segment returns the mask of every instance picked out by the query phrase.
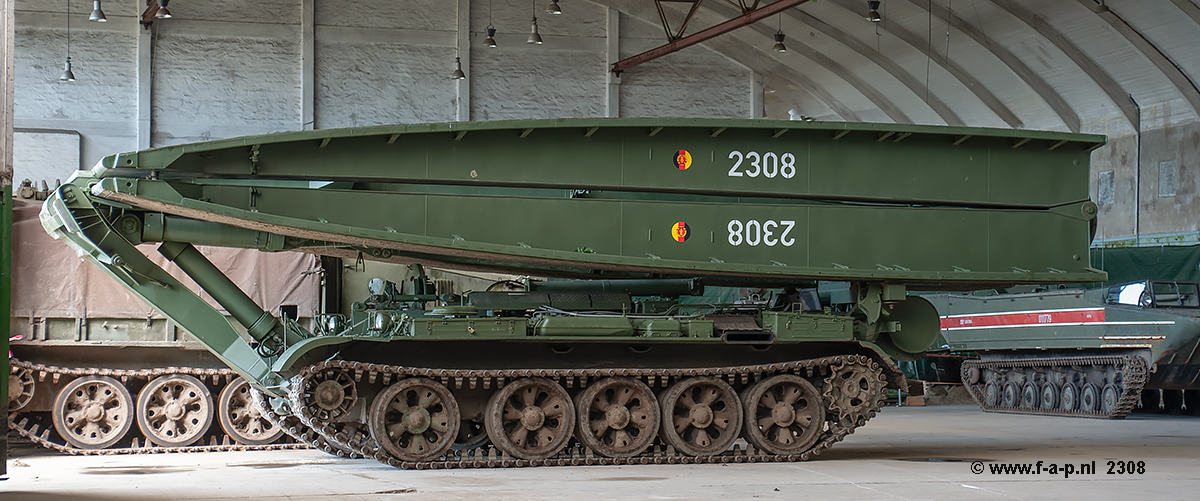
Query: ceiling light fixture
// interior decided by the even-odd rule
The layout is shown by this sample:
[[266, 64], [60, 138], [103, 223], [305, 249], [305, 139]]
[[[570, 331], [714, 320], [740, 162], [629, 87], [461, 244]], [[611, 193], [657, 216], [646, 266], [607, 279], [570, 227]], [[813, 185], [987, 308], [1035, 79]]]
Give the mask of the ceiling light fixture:
[[558, 3], [558, 0], [551, 0], [549, 6], [545, 10], [545, 12], [555, 15], [561, 15], [562, 11]]
[[466, 76], [462, 69], [461, 62], [461, 58], [456, 55], [456, 69], [452, 73], [451, 78], [455, 80], [465, 80]]
[[527, 40], [527, 44], [543, 44], [543, 41], [538, 31], [538, 27], [536, 13], [536, 5], [534, 5], [534, 11], [535, 13], [532, 21], [531, 32]]
[[71, 82], [75, 82], [75, 77], [72, 71], [70, 53], [70, 1], [68, 0], [67, 3], [67, 30], [66, 53], [67, 54], [65, 68], [60, 77], [60, 81]]
[[94, 22], [107, 22], [106, 17], [101, 8], [101, 0], [94, 0], [94, 9], [89, 17], [89, 21]]
[[528, 44], [543, 44], [543, 40], [538, 32], [537, 18], [534, 16], [531, 29], [531, 33], [527, 41]]
[[492, 2], [489, 0], [489, 24], [486, 29], [486, 37], [483, 42], [485, 47], [493, 48], [498, 46], [495, 39], [496, 30], [492, 22]]
[[489, 25], [486, 29], [487, 36], [484, 40], [485, 47], [493, 48], [498, 46], [494, 38], [496, 30], [493, 26]]
[[868, 0], [868, 6], [869, 10], [866, 19], [872, 22], [881, 22], [882, 18], [878, 10], [880, 6], [881, 2], [880, 0]]
[[782, 13], [779, 16], [779, 25], [777, 33], [774, 35], [775, 43], [772, 48], [772, 51], [779, 53], [783, 53], [787, 52], [787, 48], [784, 44], [785, 35], [782, 31]]
[[167, 7], [169, 0], [157, 0], [157, 2], [159, 9], [155, 15], [155, 18], [160, 19], [169, 19], [173, 17]]
[[787, 48], [784, 44], [785, 35], [782, 31], [775, 33], [774, 37], [776, 42], [771, 50], [778, 53], [783, 53], [787, 52]]

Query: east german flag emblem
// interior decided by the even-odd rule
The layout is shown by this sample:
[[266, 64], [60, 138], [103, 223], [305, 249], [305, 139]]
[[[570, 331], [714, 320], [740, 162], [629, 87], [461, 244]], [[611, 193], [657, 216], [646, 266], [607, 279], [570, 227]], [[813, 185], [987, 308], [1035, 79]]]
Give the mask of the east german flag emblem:
[[675, 163], [676, 167], [680, 170], [687, 170], [692, 164], [692, 157], [690, 153], [686, 150], [678, 150], [675, 156]]
[[680, 242], [686, 241], [690, 236], [690, 227], [684, 222], [681, 221], [674, 224], [672, 228], [672, 236], [675, 241]]

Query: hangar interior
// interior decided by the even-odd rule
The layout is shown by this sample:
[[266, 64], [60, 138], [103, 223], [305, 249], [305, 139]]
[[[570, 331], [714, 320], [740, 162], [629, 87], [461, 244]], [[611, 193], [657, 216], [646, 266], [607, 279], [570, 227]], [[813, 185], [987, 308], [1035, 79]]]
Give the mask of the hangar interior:
[[[12, 186], [31, 179], [31, 194], [115, 153], [252, 135], [403, 124], [486, 122], [504, 120], [633, 118], [759, 119], [803, 122], [946, 126], [1103, 135], [1107, 142], [1090, 150], [1089, 197], [1098, 207], [1091, 246], [1094, 257], [1112, 249], [1200, 245], [1200, 121], [1200, 4], [1195, 0], [887, 0], [880, 2], [849, 0], [408, 0], [388, 3], [357, 0], [3, 0], [11, 70], [11, 126]], [[1147, 265], [1136, 256], [1113, 259], [1132, 270], [1195, 280], [1200, 258], [1190, 247]], [[176, 327], [145, 307], [130, 314], [181, 342]], [[347, 282], [366, 290], [367, 270], [409, 278], [404, 269], [381, 270], [365, 262]], [[273, 265], [315, 281], [320, 260]], [[269, 313], [282, 316], [281, 303], [316, 311], [316, 295], [267, 306]], [[1010, 148], [1055, 149], [1071, 141], [1043, 141], [1016, 140]], [[746, 25], [695, 43], [707, 27]], [[642, 57], [667, 44], [691, 45], [656, 57]], [[876, 140], [898, 143], [910, 135], [887, 133]], [[503, 277], [472, 275], [466, 278], [484, 284]], [[25, 211], [28, 232], [37, 217], [31, 205]], [[80, 333], [98, 327], [70, 326]], [[1121, 404], [1132, 407], [1133, 392]]]

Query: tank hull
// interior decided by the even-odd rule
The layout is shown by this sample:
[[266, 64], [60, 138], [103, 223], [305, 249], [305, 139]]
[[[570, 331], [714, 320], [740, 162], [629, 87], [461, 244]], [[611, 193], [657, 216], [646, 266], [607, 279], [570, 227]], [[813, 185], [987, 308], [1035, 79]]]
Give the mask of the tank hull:
[[[1123, 417], [1139, 405], [1144, 391], [1200, 391], [1198, 343], [1200, 339], [1200, 305], [1195, 302], [1196, 283], [1141, 282], [1089, 290], [1075, 289], [1008, 294], [974, 295], [945, 294], [924, 296], [938, 308], [941, 319], [942, 350], [977, 353], [979, 360], [963, 363], [963, 381], [982, 408], [991, 411], [1115, 418]], [[1063, 392], [1077, 394], [1075, 399], [1062, 399]]]

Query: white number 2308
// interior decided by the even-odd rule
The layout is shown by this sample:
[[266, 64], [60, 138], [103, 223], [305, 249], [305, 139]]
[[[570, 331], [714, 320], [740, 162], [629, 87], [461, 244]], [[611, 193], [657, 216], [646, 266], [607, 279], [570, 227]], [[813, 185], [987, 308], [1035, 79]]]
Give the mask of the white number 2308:
[[[757, 177], [761, 175], [767, 178], [774, 178], [779, 175], [786, 179], [791, 179], [796, 175], [795, 156], [791, 153], [785, 153], [778, 155], [773, 152], [760, 153], [753, 151], [744, 153], [735, 150], [730, 153], [728, 159], [736, 160], [727, 173], [731, 177]], [[742, 162], [747, 162], [749, 166], [743, 169]]]
[[738, 246], [744, 243], [750, 246], [756, 246], [763, 244], [770, 246], [780, 245], [791, 246], [795, 243], [795, 238], [789, 236], [795, 225], [795, 221], [785, 220], [776, 221], [772, 220], [762, 221], [752, 220], [742, 221], [734, 219], [728, 222], [728, 243], [733, 246]]

